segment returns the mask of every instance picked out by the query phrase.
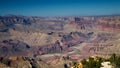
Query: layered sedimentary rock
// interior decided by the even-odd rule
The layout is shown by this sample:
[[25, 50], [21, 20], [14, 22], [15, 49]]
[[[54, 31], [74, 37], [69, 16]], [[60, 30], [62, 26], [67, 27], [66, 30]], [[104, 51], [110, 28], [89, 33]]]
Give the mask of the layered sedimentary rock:
[[[66, 57], [70, 59], [71, 60], [75, 59], [76, 60], [80, 60], [84, 58], [86, 58], [92, 55], [108, 56], [109, 55], [113, 53], [119, 54], [120, 40], [120, 16], [101, 16], [81, 17], [38, 17], [32, 16], [34, 17], [20, 16], [16, 16], [12, 15], [14, 16], [0, 16], [0, 55], [1, 57], [20, 56], [26, 56], [34, 58], [38, 57], [40, 59], [42, 58], [38, 56], [42, 56], [46, 55], [49, 57], [44, 59], [46, 59], [50, 58], [49, 55], [49, 54], [53, 56], [54, 58], [56, 55], [57, 54], [61, 54], [57, 56], [59, 57]], [[45, 60], [46, 63], [50, 61], [49, 60]]]
[[27, 56], [28, 53], [30, 48], [31, 48], [29, 45], [24, 43], [17, 40], [14, 40], [10, 39], [8, 40], [3, 40], [0, 44], [0, 56], [3, 57], [8, 57], [16, 55], [17, 56], [18, 55], [22, 55], [20, 56], [24, 55], [22, 56]]

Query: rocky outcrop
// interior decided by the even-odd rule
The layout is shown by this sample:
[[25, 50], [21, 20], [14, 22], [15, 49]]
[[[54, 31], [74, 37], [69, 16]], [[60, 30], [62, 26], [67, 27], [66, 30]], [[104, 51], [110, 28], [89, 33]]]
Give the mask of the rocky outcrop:
[[57, 40], [54, 44], [50, 45], [43, 46], [39, 47], [39, 49], [35, 54], [35, 56], [40, 55], [46, 54], [57, 53], [62, 53], [63, 51], [62, 45], [61, 47], [59, 40], [58, 42]]
[[22, 55], [27, 56], [27, 52], [28, 53], [30, 48], [31, 48], [29, 45], [24, 43], [17, 40], [13, 40], [12, 39], [8, 40], [2, 40], [4, 41], [0, 43], [0, 56], [3, 57], [9, 57], [15, 55]]
[[[38, 61], [39, 60], [33, 59], [33, 58], [29, 58], [29, 57], [22, 57], [22, 56], [11, 56], [10, 58], [4, 58], [4, 57], [0, 57], [0, 66], [1, 68], [54, 68], [51, 66], [41, 61]], [[16, 59], [13, 59], [13, 58], [16, 58]], [[12, 59], [11, 59], [12, 58]]]
[[93, 17], [89, 18], [83, 18], [79, 17], [81, 18], [78, 17], [73, 18], [75, 19], [75, 22], [79, 28], [79, 29], [84, 30], [92, 29], [96, 28], [97, 23], [95, 19], [90, 19]]

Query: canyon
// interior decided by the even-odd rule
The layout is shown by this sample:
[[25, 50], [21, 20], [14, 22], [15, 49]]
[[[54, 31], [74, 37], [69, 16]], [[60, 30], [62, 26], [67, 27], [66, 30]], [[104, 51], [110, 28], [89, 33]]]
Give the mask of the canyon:
[[[0, 16], [0, 57], [8, 58], [16, 56], [24, 56], [21, 58], [28, 57], [32, 58], [35, 60], [37, 60], [36, 63], [42, 63], [40, 64], [46, 63], [45, 67], [43, 68], [49, 68], [49, 65], [53, 67], [51, 68], [64, 68], [64, 64], [69, 64], [73, 62], [74, 61], [79, 61], [90, 56], [94, 56], [107, 57], [114, 53], [116, 54], [120, 54], [120, 16], [118, 15], [98, 16], [70, 17], [46, 17], [28, 16], [24, 16], [11, 15], [7, 16]], [[26, 61], [27, 64], [30, 65], [30, 63]], [[30, 59], [32, 63], [34, 61], [31, 59]], [[39, 68], [41, 67], [36, 67]]]

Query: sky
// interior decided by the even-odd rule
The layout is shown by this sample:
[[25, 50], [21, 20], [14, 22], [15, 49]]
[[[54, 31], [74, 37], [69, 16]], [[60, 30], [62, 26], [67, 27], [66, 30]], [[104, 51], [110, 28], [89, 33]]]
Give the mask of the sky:
[[47, 16], [83, 16], [100, 15], [105, 15], [120, 14], [120, 0], [0, 0], [0, 15], [6, 15], [10, 14], [17, 15], [34, 16], [42, 16], [46, 17]]

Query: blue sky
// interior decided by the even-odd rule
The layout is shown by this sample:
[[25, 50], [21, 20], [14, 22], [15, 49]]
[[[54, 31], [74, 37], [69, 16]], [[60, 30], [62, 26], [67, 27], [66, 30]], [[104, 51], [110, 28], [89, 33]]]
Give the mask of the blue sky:
[[120, 0], [1, 0], [0, 3], [0, 15], [5, 15], [10, 14], [17, 15], [34, 16], [81, 16], [88, 15], [86, 16], [93, 15], [107, 15], [116, 14], [120, 14]]

